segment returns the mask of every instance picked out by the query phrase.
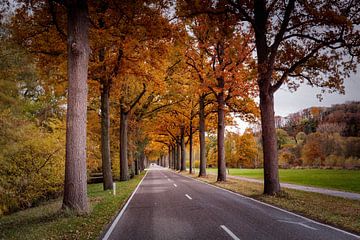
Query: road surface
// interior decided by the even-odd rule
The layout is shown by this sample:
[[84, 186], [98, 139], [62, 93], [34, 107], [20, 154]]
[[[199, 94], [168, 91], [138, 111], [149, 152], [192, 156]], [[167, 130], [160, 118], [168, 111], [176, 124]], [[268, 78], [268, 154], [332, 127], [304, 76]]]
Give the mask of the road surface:
[[318, 240], [323, 239], [329, 240], [350, 239], [360, 239], [360, 237], [313, 221], [285, 211], [233, 193], [209, 185], [183, 176], [159, 167], [152, 167], [148, 172], [128, 203], [115, 220], [102, 239], [115, 239], [147, 240], [154, 239], [158, 240], [165, 239], [194, 239], [198, 240], [223, 239], [235, 240], [240, 239], [264, 239], [268, 240], [272, 239], [281, 240], [297, 239], [301, 240], [312, 239]]

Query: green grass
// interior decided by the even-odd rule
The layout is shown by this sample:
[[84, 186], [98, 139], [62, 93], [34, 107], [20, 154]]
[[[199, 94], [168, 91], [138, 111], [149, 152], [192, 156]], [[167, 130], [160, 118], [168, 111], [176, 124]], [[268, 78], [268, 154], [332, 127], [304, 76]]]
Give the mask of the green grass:
[[229, 179], [225, 182], [216, 182], [216, 175], [209, 175], [204, 178], [199, 178], [196, 174], [192, 175], [183, 172], [182, 174], [229, 190], [270, 204], [302, 215], [318, 221], [350, 231], [355, 233], [360, 234], [360, 201], [347, 199], [315, 193], [289, 189], [285, 189], [277, 196], [271, 196], [263, 195], [263, 184], [244, 181], [233, 179]]
[[[279, 171], [280, 181], [286, 183], [292, 183], [300, 185], [320, 187], [323, 188], [334, 189], [353, 192], [360, 193], [360, 170], [346, 170], [324, 169], [280, 169]], [[229, 169], [230, 175], [248, 177], [248, 178], [263, 179], [263, 169], [236, 169], [232, 168]], [[208, 172], [216, 173], [218, 169], [207, 169]]]
[[134, 190], [144, 175], [143, 174], [134, 178], [127, 182], [116, 182], [117, 194], [115, 197], [111, 191], [102, 191], [102, 184], [94, 184], [88, 185], [88, 192], [91, 208], [90, 214], [83, 216], [72, 215], [66, 212], [60, 211], [61, 205], [61, 199], [51, 201], [47, 202], [40, 206], [32, 208], [9, 215], [0, 218], [0, 239], [97, 239], [119, 210]]

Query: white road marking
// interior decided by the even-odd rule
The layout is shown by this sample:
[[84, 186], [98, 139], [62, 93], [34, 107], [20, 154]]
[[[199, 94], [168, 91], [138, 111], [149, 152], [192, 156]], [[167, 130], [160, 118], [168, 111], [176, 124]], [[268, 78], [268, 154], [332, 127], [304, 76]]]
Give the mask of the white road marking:
[[171, 181], [169, 178], [166, 180]]
[[240, 240], [240, 238], [239, 238], [230, 230], [224, 225], [220, 225], [221, 228], [229, 235], [235, 240]]
[[190, 200], [192, 200], [192, 198], [187, 194], [184, 195]]
[[287, 223], [299, 225], [312, 230], [319, 230], [317, 229], [312, 227], [300, 222], [296, 222], [284, 220], [279, 220], [277, 221]]
[[258, 203], [286, 213], [300, 218], [312, 223], [325, 227], [329, 228], [331, 229], [359, 239], [360, 239], [360, 236], [332, 226], [318, 222], [309, 218], [305, 217], [289, 211], [274, 206], [260, 201], [231, 191], [217, 186], [211, 184], [206, 182], [200, 181], [200, 180], [185, 176], [175, 172], [175, 174], [177, 174], [184, 177], [198, 182], [227, 192], [238, 196]]
[[118, 215], [113, 222], [108, 230], [105, 235], [102, 239], [103, 240], [108, 240], [108, 239], [110, 236], [115, 227], [121, 218], [130, 202], [137, 191], [139, 187], [142, 183], [143, 181], [146, 177], [149, 171], [147, 171], [145, 175], [139, 183], [134, 191], [122, 209]]
[[176, 184], [172, 184], [176, 187], [178, 186]]

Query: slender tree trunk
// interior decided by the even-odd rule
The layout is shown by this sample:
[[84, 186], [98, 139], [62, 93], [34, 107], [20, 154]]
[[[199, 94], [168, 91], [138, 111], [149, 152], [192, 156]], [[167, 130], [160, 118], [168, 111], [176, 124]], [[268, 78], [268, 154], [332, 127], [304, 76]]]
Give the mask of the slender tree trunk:
[[109, 106], [110, 84], [108, 81], [102, 81], [101, 88], [101, 148], [102, 162], [103, 184], [103, 189], [106, 190], [113, 189], [113, 182], [111, 166], [110, 145], [110, 136], [109, 131], [110, 127]]
[[[109, 100], [111, 84], [111, 81], [103, 77], [100, 81], [101, 103], [101, 150], [102, 162], [103, 184], [103, 190], [109, 190], [113, 189], [113, 182], [111, 166], [110, 145], [110, 140], [109, 131], [110, 127], [109, 108]], [[101, 68], [102, 74], [106, 74], [106, 68], [104, 63], [105, 57], [105, 49], [103, 46], [99, 51], [98, 58], [99, 56], [99, 61], [102, 65]], [[99, 29], [105, 29], [105, 20], [101, 17], [98, 22]], [[106, 12], [107, 5], [105, 2], [98, 10], [102, 13]]]
[[262, 134], [263, 145], [264, 167], [264, 194], [274, 195], [280, 191], [280, 186], [279, 182], [278, 169], [277, 143], [275, 124], [274, 111], [274, 101], [273, 94], [266, 93], [264, 89], [260, 88], [260, 102]]
[[134, 161], [135, 161], [135, 175], [139, 175], [139, 161], [137, 157]]
[[126, 112], [121, 108], [120, 113], [120, 181], [127, 181], [128, 179], [128, 173], [127, 144], [127, 126], [128, 128], [127, 118], [128, 116]]
[[173, 151], [172, 149], [173, 153], [172, 151], [173, 155], [173, 166], [172, 166], [175, 171], [177, 164], [176, 158], [177, 159], [176, 153], [176, 149], [175, 145], [172, 147]]
[[88, 10], [87, 1], [83, 0], [68, 1], [67, 14], [68, 21], [67, 25], [68, 29], [68, 40], [67, 44], [68, 58], [68, 86], [67, 109], [66, 136], [66, 151], [65, 174], [64, 188], [63, 209], [70, 209], [78, 214], [88, 213], [87, 188], [86, 161], [86, 131], [87, 109], [87, 96], [88, 88], [87, 83], [89, 52], [88, 29]]
[[190, 120], [190, 124], [189, 137], [189, 173], [192, 174], [193, 172], [193, 141], [192, 124], [192, 120]]
[[225, 106], [224, 98], [224, 94], [225, 93], [221, 92], [217, 95], [218, 111], [218, 124], [217, 135], [218, 165], [218, 174], [217, 181], [226, 181], [226, 171], [225, 152], [224, 146], [225, 130], [225, 114], [224, 110]]
[[169, 159], [168, 164], [168, 168], [171, 168], [171, 160], [172, 162], [171, 158], [172, 154], [171, 151], [171, 147], [172, 146], [168, 145], [168, 161]]
[[179, 143], [177, 143], [177, 163], [176, 170], [180, 170], [181, 168], [181, 147]]
[[206, 156], [206, 151], [205, 132], [205, 95], [201, 95], [199, 101], [199, 131], [200, 151], [200, 160], [199, 173], [199, 177], [205, 177], [206, 175], [206, 161], [207, 163]]
[[185, 136], [185, 128], [183, 127], [181, 127], [181, 169], [179, 170], [184, 171], [186, 171], [186, 153], [185, 138], [184, 140]]
[[142, 151], [140, 154], [140, 173], [142, 170], [143, 172], [145, 168], [144, 159], [144, 154]]

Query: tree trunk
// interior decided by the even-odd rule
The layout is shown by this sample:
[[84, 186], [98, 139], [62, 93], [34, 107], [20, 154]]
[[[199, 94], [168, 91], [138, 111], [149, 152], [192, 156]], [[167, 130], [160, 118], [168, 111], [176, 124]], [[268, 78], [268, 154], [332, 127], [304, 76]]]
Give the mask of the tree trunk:
[[184, 171], [186, 171], [186, 153], [185, 138], [184, 140], [185, 136], [184, 137], [185, 133], [185, 128], [183, 127], [181, 127], [181, 169], [179, 170]]
[[144, 153], [142, 151], [140, 154], [140, 172], [143, 171], [144, 171], [145, 167]]
[[173, 165], [172, 167], [175, 171], [177, 164], [176, 158], [177, 159], [176, 153], [176, 149], [175, 144], [172, 148], [173, 160]]
[[274, 101], [273, 94], [266, 93], [266, 89], [260, 87], [260, 102], [262, 134], [263, 145], [264, 167], [264, 194], [274, 195], [280, 191], [280, 188], [278, 172], [277, 143], [274, 113]]
[[192, 120], [190, 120], [190, 124], [189, 137], [189, 173], [192, 174], [193, 172], [193, 138], [192, 134], [193, 136], [192, 129]]
[[171, 151], [171, 147], [172, 146], [168, 145], [168, 168], [171, 168], [171, 158], [172, 154]]
[[177, 143], [177, 163], [176, 170], [180, 170], [181, 168], [181, 147], [179, 143]]
[[139, 175], [139, 161], [137, 157], [134, 161], [135, 161], [135, 175]]
[[205, 132], [205, 96], [203, 95], [201, 95], [199, 101], [199, 131], [200, 151], [200, 160], [199, 173], [199, 177], [205, 177], [206, 175], [206, 151]]
[[64, 188], [63, 209], [69, 209], [79, 214], [83, 214], [88, 212], [87, 189], [86, 160], [86, 132], [87, 110], [87, 96], [88, 88], [87, 83], [89, 52], [88, 29], [88, 10], [87, 1], [82, 0], [76, 1], [69, 1], [67, 9], [68, 26], [68, 40], [67, 44], [68, 58], [68, 86], [67, 109], [66, 136], [66, 151], [65, 174]]
[[225, 114], [224, 110], [225, 106], [224, 98], [224, 94], [225, 93], [221, 92], [217, 95], [218, 111], [218, 121], [217, 136], [217, 140], [218, 160], [218, 174], [217, 181], [226, 181], [226, 172], [225, 151], [224, 147], [225, 129]]
[[128, 115], [121, 107], [120, 112], [120, 181], [127, 181], [128, 179], [128, 168], [127, 149], [127, 129], [128, 125], [127, 120]]
[[106, 190], [113, 189], [113, 182], [111, 166], [110, 145], [110, 136], [109, 131], [110, 127], [109, 106], [110, 83], [107, 81], [102, 81], [101, 86], [101, 148], [102, 162], [103, 184], [103, 189]]

